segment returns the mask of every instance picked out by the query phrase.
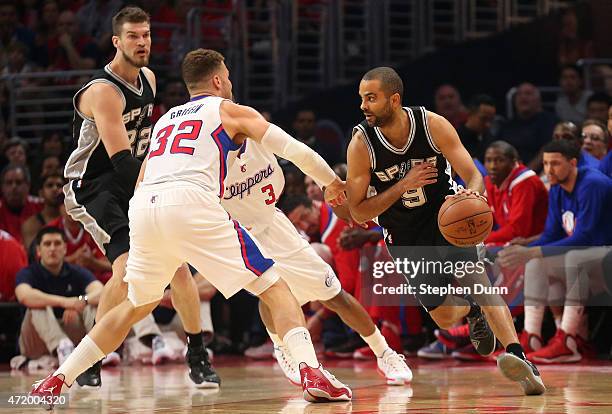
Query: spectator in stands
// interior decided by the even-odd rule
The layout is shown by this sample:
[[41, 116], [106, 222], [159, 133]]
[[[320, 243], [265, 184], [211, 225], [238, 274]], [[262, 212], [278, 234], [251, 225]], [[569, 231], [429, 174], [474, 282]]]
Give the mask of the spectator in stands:
[[2, 198], [0, 200], [0, 229], [7, 231], [13, 237], [22, 244], [22, 236], [21, 229], [24, 222], [30, 217], [41, 211], [43, 206], [42, 201], [38, 198], [29, 195], [30, 183], [30, 178], [28, 168], [20, 165], [9, 164], [2, 172], [0, 177]]
[[594, 119], [599, 121], [603, 123], [606, 123], [608, 119], [608, 110], [612, 104], [612, 98], [608, 94], [601, 92], [597, 92], [590, 96], [587, 102], [587, 112], [586, 119]]
[[66, 213], [65, 207], [62, 203], [59, 208], [60, 212], [60, 216], [46, 224], [50, 227], [56, 227], [63, 231], [67, 250], [65, 262], [83, 267], [94, 273], [97, 279], [104, 283], [109, 279], [112, 274], [112, 268], [109, 261], [96, 244], [90, 234], [86, 231], [80, 223], [75, 221]]
[[[28, 60], [28, 50], [25, 44], [18, 42], [14, 42], [6, 48], [7, 61], [2, 71], [2, 75], [8, 75], [25, 74], [33, 72], [37, 70], [37, 67]], [[17, 85], [23, 87], [32, 84], [32, 82], [24, 79], [17, 82]]]
[[576, 125], [570, 122], [560, 122], [555, 127], [553, 134], [553, 140], [564, 140], [569, 142], [581, 150], [578, 160], [578, 168], [584, 167], [597, 168], [599, 161], [592, 155], [584, 149], [584, 138]]
[[305, 176], [304, 180], [304, 184], [306, 189], [306, 194], [309, 199], [315, 201], [324, 201], [323, 191], [321, 189], [316, 183], [310, 176]]
[[570, 64], [574, 64], [579, 60], [585, 58], [590, 58], [594, 56], [593, 49], [593, 43], [585, 33], [585, 24], [580, 25], [576, 11], [572, 8], [567, 8], [563, 13], [561, 19], [561, 28], [559, 36], [558, 48], [558, 61], [560, 66]]
[[59, 157], [52, 155], [48, 155], [43, 158], [39, 163], [40, 164], [34, 166], [35, 169], [33, 170], [35, 175], [39, 179], [33, 180], [31, 187], [31, 192], [34, 194], [38, 194], [41, 189], [43, 184], [42, 181], [43, 178], [49, 175], [56, 174], [63, 176], [63, 167]]
[[58, 29], [58, 24], [59, 8], [57, 2], [54, 0], [45, 0], [42, 5], [39, 21], [35, 30], [36, 36], [36, 45], [44, 47], [50, 38], [54, 36]]
[[43, 202], [43, 209], [39, 212], [28, 218], [22, 225], [22, 238], [24, 247], [28, 250], [32, 242], [41, 228], [50, 222], [60, 217], [60, 206], [63, 205], [64, 196], [62, 188], [65, 183], [63, 175], [56, 173], [43, 177], [41, 190], [39, 192], [39, 196]]
[[4, 154], [9, 164], [27, 166], [27, 145], [25, 141], [19, 138], [15, 137], [7, 141], [4, 147]]
[[487, 172], [485, 179], [485, 185], [488, 202], [493, 212], [495, 227], [485, 241], [486, 244], [503, 245], [518, 237], [528, 238], [541, 233], [544, 227], [548, 203], [548, 195], [544, 185], [537, 175], [518, 160], [518, 153], [513, 146], [504, 141], [495, 141], [488, 146], [485, 155], [485, 165]]
[[530, 168], [536, 170], [538, 159], [538, 154], [542, 146], [550, 140], [556, 122], [556, 118], [553, 114], [543, 111], [540, 93], [538, 89], [531, 83], [522, 83], [517, 88], [514, 100], [515, 112], [515, 116], [502, 126], [500, 133], [500, 138], [506, 140], [516, 148], [519, 153], [520, 160]]
[[316, 135], [317, 120], [315, 112], [311, 109], [302, 109], [297, 112], [293, 122], [294, 137], [310, 147], [322, 156], [326, 160], [328, 164], [333, 165], [337, 163], [340, 159], [341, 155], [338, 150], [336, 143], [332, 142], [326, 142]]
[[582, 146], [582, 150], [585, 151], [594, 157], [598, 162], [593, 166], [597, 168], [599, 164], [599, 160], [602, 160], [606, 155], [608, 151], [609, 134], [605, 124], [593, 119], [588, 119], [583, 123], [581, 137], [583, 142]]
[[434, 96], [435, 112], [439, 114], [445, 118], [456, 128], [465, 123], [468, 116], [468, 112], [463, 104], [458, 90], [453, 85], [447, 84], [442, 84], [436, 90]]
[[292, 164], [282, 166], [283, 172], [285, 179], [285, 185], [283, 191], [283, 195], [304, 195], [306, 191], [305, 186], [304, 180], [305, 176], [301, 170], [300, 170]]
[[[608, 153], [601, 161], [599, 167], [600, 171], [601, 171], [609, 177], [612, 178], [612, 151], [608, 151]], [[610, 106], [608, 114], [609, 114], [609, 118], [607, 122], [608, 134], [612, 136], [612, 106]]]
[[98, 46], [90, 36], [80, 34], [75, 14], [71, 11], [67, 11], [62, 12], [59, 16], [57, 24], [57, 28], [53, 36], [50, 36], [46, 44], [48, 64], [48, 70], [53, 71], [82, 70], [92, 69], [96, 66], [100, 56]]
[[18, 20], [16, 5], [13, 0], [0, 0], [0, 47], [4, 49], [14, 42], [19, 42], [25, 45], [28, 50], [28, 58], [34, 57], [35, 48], [34, 46], [35, 36], [33, 32], [20, 24]]
[[587, 110], [587, 101], [593, 92], [584, 90], [583, 85], [583, 76], [581, 71], [576, 65], [566, 65], [561, 69], [560, 82], [561, 92], [555, 104], [555, 109], [557, 117], [561, 120], [580, 124], [585, 118]]
[[90, 272], [83, 268], [65, 263], [66, 246], [63, 232], [56, 228], [48, 227], [41, 230], [37, 236], [38, 244], [37, 251], [40, 257], [40, 262], [28, 266], [17, 274], [15, 291], [18, 301], [28, 308], [22, 324], [19, 345], [24, 364], [26, 359], [35, 359], [47, 354], [56, 354], [61, 365], [74, 348], [93, 326], [95, 314], [95, 306], [98, 302], [103, 286]]
[[544, 146], [544, 168], [552, 185], [549, 196], [549, 208], [544, 231], [541, 236], [527, 247], [515, 245], [503, 249], [498, 255], [500, 265], [508, 267], [518, 266], [526, 262], [525, 275], [525, 327], [520, 339], [523, 347], [529, 358], [539, 362], [577, 362], [583, 357], [580, 352], [586, 339], [586, 327], [580, 314], [574, 306], [565, 306], [561, 327], [546, 347], [542, 348], [541, 328], [545, 307], [549, 299], [553, 305], [557, 301], [563, 301], [566, 292], [560, 291], [561, 297], [549, 297], [549, 279], [565, 285], [564, 255], [570, 251], [588, 246], [602, 246], [612, 244], [612, 221], [607, 218], [612, 208], [612, 180], [595, 169], [577, 167], [579, 152], [575, 145], [564, 140], [556, 140]]
[[183, 81], [178, 78], [171, 78], [166, 82], [160, 97], [160, 102], [156, 105], [154, 107], [151, 119], [154, 123], [171, 108], [183, 104], [189, 100], [189, 95]]
[[7, 232], [0, 230], [0, 263], [2, 264], [0, 267], [0, 302], [8, 302], [15, 301], [15, 280], [16, 274], [28, 264], [26, 253], [22, 245]]
[[112, 17], [121, 7], [123, 3], [121, 0], [89, 0], [76, 12], [76, 17], [79, 23], [79, 31], [83, 36], [87, 36], [96, 40], [98, 48], [103, 56], [107, 55], [110, 51], [112, 46], [111, 38], [112, 34]]
[[496, 114], [496, 108], [494, 100], [489, 95], [477, 95], [471, 99], [468, 105], [468, 114], [466, 122], [462, 124], [456, 129], [463, 145], [468, 151], [472, 157], [478, 159], [481, 163], [484, 159], [484, 154], [488, 144], [492, 138], [490, 132], [491, 126]]

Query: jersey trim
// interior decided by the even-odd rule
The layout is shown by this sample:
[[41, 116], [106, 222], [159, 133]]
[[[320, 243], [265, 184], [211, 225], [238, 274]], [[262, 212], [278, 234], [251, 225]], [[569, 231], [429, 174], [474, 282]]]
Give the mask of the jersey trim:
[[333, 208], [332, 210], [331, 206], [327, 206], [328, 214], [328, 222], [327, 222], [321, 235], [321, 240], [324, 244], [325, 243], [330, 234], [333, 230], [338, 220], [337, 216], [333, 213]]
[[[81, 124], [81, 127], [79, 131], [79, 137], [77, 143], [77, 148], [72, 152], [65, 165], [64, 170], [64, 175], [68, 180], [82, 179], [86, 172], [89, 160], [101, 141], [97, 128], [94, 122], [88, 119], [84, 119]], [[86, 129], [91, 129], [91, 134], [90, 135], [91, 139], [90, 143], [85, 142], [87, 135]], [[79, 168], [79, 164], [83, 164], [81, 168]]]
[[407, 142], [401, 149], [399, 149], [392, 145], [381, 132], [379, 127], [374, 127], [374, 130], [378, 137], [381, 143], [390, 151], [396, 154], [401, 155], [405, 155], [407, 152], [414, 139], [415, 134], [416, 130], [415, 119], [412, 109], [407, 107], [403, 107], [409, 117], [410, 123], [410, 129]]
[[77, 106], [77, 99], [80, 95], [83, 92], [92, 85], [96, 83], [105, 83], [110, 85], [116, 89], [120, 96], [122, 100], [123, 104], [123, 108], [122, 113], [126, 106], [126, 99], [122, 91], [117, 85], [110, 81], [102, 78], [98, 78], [90, 81], [81, 88], [76, 92], [73, 98], [73, 106], [78, 115], [82, 118], [90, 121], [91, 122], [95, 122], [94, 119], [87, 116], [80, 111]]
[[429, 144], [434, 151], [440, 155], [441, 151], [435, 144], [433, 140], [433, 138], [430, 132], [427, 118], [427, 111], [424, 107], [420, 107], [424, 126], [427, 139], [429, 143]]
[[371, 142], [366, 130], [365, 129], [361, 124], [358, 124], [354, 129], [353, 131], [358, 130], [363, 134], [364, 138], [364, 142], [368, 151], [369, 156], [370, 160], [371, 170], [374, 171], [376, 167], [376, 159], [374, 150]]
[[529, 169], [526, 169], [526, 170], [522, 172], [516, 177], [514, 179], [510, 184], [508, 190], [511, 194], [512, 189], [517, 185], [526, 180], [536, 175], [534, 171]]
[[65, 197], [66, 212], [70, 215], [72, 219], [81, 223], [85, 229], [92, 237], [92, 238], [100, 250], [106, 255], [106, 251], [104, 245], [111, 241], [111, 237], [103, 228], [99, 226], [95, 219], [89, 214], [84, 206], [79, 204], [76, 199], [76, 195], [72, 186], [74, 182], [73, 180], [65, 185], [63, 189]]
[[229, 152], [239, 148], [230, 138], [224, 129], [222, 124], [215, 129], [211, 135], [219, 150], [219, 160], [220, 164], [219, 173], [219, 183], [220, 189], [219, 198], [223, 199], [225, 188], [224, 182], [227, 175], [227, 157]]
[[259, 277], [274, 264], [273, 260], [264, 257], [255, 243], [248, 233], [236, 220], [232, 220], [235, 229], [237, 233], [238, 239], [240, 245], [242, 258], [246, 268]]
[[139, 71], [139, 81], [140, 85], [139, 89], [138, 89], [124, 79], [118, 75], [114, 73], [110, 67], [110, 63], [104, 67], [104, 71], [114, 78], [137, 95], [142, 96], [144, 90], [144, 86], [142, 76], [142, 71]]

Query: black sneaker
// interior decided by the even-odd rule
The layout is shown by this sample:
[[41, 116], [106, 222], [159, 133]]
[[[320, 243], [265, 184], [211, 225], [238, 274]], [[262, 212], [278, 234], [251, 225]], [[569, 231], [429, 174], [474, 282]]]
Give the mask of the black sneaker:
[[189, 367], [189, 376], [197, 388], [219, 388], [221, 380], [209, 361], [208, 354], [204, 346], [193, 348], [189, 347], [188, 348], [186, 356], [186, 361]]
[[477, 304], [472, 303], [472, 311], [469, 312], [474, 316], [468, 316], [467, 318], [469, 329], [470, 341], [478, 353], [483, 356], [491, 355], [495, 351], [496, 345], [496, 338], [487, 322], [485, 317], [480, 308]]
[[497, 363], [498, 367], [504, 376], [510, 380], [519, 382], [523, 390], [526, 395], [542, 395], [546, 390], [546, 388], [537, 369], [534, 364], [527, 360], [510, 353], [505, 353], [497, 358]]
[[82, 373], [76, 378], [77, 383], [82, 387], [89, 387], [96, 388], [101, 387], [101, 373], [102, 361], [100, 360], [92, 366]]

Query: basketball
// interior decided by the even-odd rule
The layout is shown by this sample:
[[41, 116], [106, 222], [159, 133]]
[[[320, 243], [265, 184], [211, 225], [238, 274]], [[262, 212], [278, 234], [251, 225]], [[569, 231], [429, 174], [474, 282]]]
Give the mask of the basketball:
[[446, 240], [452, 244], [459, 247], [464, 247], [473, 246], [485, 240], [492, 230], [493, 222], [493, 215], [487, 203], [476, 195], [468, 194], [460, 194], [452, 197], [446, 200], [441, 207], [438, 214], [438, 224], [440, 231]]

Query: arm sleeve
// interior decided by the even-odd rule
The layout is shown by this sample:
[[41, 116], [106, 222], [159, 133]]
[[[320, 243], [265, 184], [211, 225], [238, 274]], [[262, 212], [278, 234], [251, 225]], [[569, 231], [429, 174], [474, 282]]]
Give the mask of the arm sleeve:
[[304, 144], [292, 137], [276, 125], [271, 124], [262, 138], [261, 143], [265, 148], [273, 153], [294, 163], [303, 172], [313, 178], [318, 185], [322, 187], [330, 184], [336, 179], [336, 175], [330, 167], [320, 155]]

